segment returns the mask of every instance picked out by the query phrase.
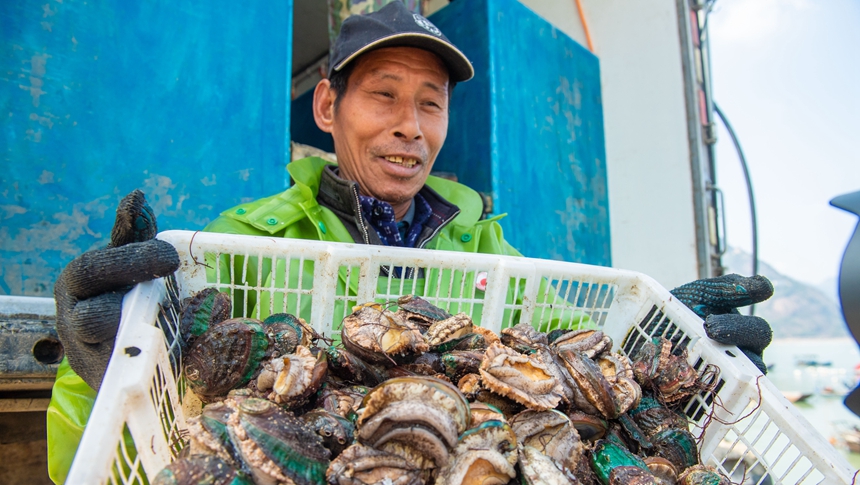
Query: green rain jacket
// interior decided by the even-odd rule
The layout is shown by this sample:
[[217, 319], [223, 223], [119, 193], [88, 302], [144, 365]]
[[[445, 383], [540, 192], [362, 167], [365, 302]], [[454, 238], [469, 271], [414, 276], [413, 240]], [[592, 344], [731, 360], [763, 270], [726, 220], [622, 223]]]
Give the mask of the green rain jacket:
[[[319, 204], [317, 200], [322, 172], [328, 162], [315, 156], [290, 163], [287, 168], [295, 184], [282, 193], [229, 209], [206, 227], [204, 231], [221, 233], [272, 236], [335, 242], [355, 242], [346, 226], [333, 211]], [[425, 184], [446, 200], [459, 207], [460, 211], [451, 221], [440, 229], [423, 247], [429, 249], [520, 256], [519, 252], [504, 240], [501, 227], [497, 221], [503, 216], [480, 220], [483, 209], [482, 199], [478, 193], [462, 184], [431, 176]], [[59, 368], [47, 414], [49, 476], [57, 483], [64, 483], [94, 403], [96, 394], [69, 366], [65, 359]], [[282, 272], [275, 271], [274, 276], [282, 282], [285, 276]], [[249, 274], [246, 279], [258, 282], [257, 275]], [[428, 282], [440, 279], [427, 274]], [[269, 307], [268, 302], [260, 302], [263, 309]], [[248, 264], [245, 268], [256, 268], [258, 264]], [[357, 281], [350, 280], [349, 285], [353, 286]], [[298, 276], [290, 274], [290, 281]], [[273, 275], [266, 274], [264, 280]], [[403, 292], [410, 293], [411, 287]]]

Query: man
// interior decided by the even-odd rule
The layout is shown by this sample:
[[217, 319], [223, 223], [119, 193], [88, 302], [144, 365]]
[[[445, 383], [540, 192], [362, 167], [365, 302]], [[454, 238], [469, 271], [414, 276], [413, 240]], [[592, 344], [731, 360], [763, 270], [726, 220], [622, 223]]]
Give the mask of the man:
[[[344, 22], [333, 51], [330, 77], [319, 82], [314, 93], [314, 118], [320, 129], [332, 134], [339, 165], [331, 165], [316, 157], [296, 161], [287, 166], [295, 184], [283, 193], [229, 209], [204, 229], [213, 232], [259, 235], [509, 255], [520, 254], [504, 240], [498, 219], [480, 220], [483, 202], [476, 192], [460, 184], [428, 176], [447, 135], [450, 95], [455, 83], [468, 80], [475, 74], [467, 58], [428, 20], [410, 12], [398, 1], [370, 15], [350, 17]], [[86, 253], [67, 266], [56, 285], [57, 328], [69, 359], [61, 365], [48, 414], [49, 471], [53, 480], [64, 481], [110, 356], [118, 323], [122, 295], [132, 284], [174, 272], [179, 260], [169, 244], [154, 240], [156, 220], [138, 191], [121, 202], [110, 248]]]
[[425, 19], [408, 11], [400, 2], [393, 2], [374, 14], [346, 19], [332, 57], [330, 78], [320, 81], [314, 93], [314, 119], [321, 130], [332, 134], [339, 165], [326, 165], [321, 159], [305, 159], [291, 163], [288, 168], [296, 185], [286, 192], [223, 212], [206, 230], [216, 232], [266, 235], [438, 249], [466, 250], [463, 239], [469, 239], [477, 252], [519, 254], [501, 238], [499, 224], [479, 220], [483, 204], [478, 194], [465, 186], [428, 176], [447, 135], [449, 99], [454, 83], [470, 79], [474, 73], [468, 59]]

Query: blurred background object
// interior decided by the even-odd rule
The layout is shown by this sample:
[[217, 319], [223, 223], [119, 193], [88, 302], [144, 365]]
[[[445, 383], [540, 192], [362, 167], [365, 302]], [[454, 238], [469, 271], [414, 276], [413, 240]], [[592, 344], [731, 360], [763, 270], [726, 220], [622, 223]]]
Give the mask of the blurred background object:
[[[843, 316], [855, 341], [860, 345], [860, 223], [859, 223], [843, 254], [841, 264], [839, 276], [839, 293]], [[830, 202], [833, 206], [860, 216], [860, 191], [836, 197]], [[860, 385], [845, 397], [845, 405], [860, 417]]]

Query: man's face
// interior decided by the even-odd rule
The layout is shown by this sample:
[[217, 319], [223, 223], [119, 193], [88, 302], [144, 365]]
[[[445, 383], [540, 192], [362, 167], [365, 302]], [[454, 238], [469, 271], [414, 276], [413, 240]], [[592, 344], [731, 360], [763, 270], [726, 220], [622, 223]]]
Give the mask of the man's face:
[[[448, 122], [448, 73], [444, 65], [436, 55], [425, 50], [408, 47], [379, 48], [358, 58], [336, 110], [331, 104], [330, 122], [316, 120], [321, 129], [332, 134], [342, 178], [358, 182], [363, 195], [369, 195], [394, 205], [410, 200], [423, 186], [446, 138]], [[333, 95], [326, 80], [317, 87], [316, 99], [322, 86]]]

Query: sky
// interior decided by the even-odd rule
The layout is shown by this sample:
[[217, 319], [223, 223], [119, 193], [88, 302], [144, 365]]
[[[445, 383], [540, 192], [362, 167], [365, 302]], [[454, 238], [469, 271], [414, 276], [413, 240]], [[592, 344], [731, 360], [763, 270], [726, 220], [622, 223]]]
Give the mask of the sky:
[[[759, 240], [759, 258], [790, 277], [816, 285], [831, 285], [838, 275], [841, 256], [859, 218], [828, 204], [833, 197], [860, 190], [860, 33], [860, 0], [718, 0], [709, 18], [713, 94], [715, 100], [729, 120], [738, 137], [750, 169], [757, 212]], [[751, 251], [752, 237], [748, 199], [741, 166], [728, 132], [720, 125], [717, 147], [717, 185], [725, 192], [727, 245]]]

